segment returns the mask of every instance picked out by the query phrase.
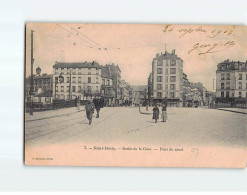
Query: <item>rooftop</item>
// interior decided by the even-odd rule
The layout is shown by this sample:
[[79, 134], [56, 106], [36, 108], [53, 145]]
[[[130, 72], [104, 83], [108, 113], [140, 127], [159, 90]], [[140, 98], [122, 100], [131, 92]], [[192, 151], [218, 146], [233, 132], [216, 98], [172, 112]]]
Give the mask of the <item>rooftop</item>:
[[98, 63], [93, 61], [94, 62], [90, 62], [84, 61], [86, 62], [55, 62], [55, 65], [53, 65], [53, 68], [101, 68], [101, 67]]

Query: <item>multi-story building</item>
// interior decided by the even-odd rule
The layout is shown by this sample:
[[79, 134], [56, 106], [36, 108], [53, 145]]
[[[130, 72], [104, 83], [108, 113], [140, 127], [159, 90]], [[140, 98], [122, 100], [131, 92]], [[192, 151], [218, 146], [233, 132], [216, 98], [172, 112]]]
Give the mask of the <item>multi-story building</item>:
[[119, 86], [120, 90], [120, 104], [126, 104], [124, 105], [128, 104], [129, 105], [132, 100], [133, 96], [133, 92], [132, 92], [133, 90], [130, 85], [129, 83], [128, 83], [124, 80], [120, 80]]
[[102, 66], [101, 69], [101, 76], [102, 80], [101, 91], [101, 97], [103, 97], [105, 102], [105, 106], [113, 106], [115, 101], [114, 100], [115, 96], [115, 92], [113, 88], [113, 77], [110, 72], [110, 69], [108, 67], [104, 66]]
[[75, 99], [77, 96], [81, 99], [95, 98], [93, 97], [100, 95], [100, 92], [102, 83], [101, 70], [101, 66], [96, 62], [88, 62], [78, 62], [74, 63], [70, 62], [69, 63], [65, 62], [56, 62], [53, 66], [53, 97], [56, 99], [61, 99], [68, 100]]
[[153, 101], [155, 102], [159, 102], [166, 97], [167, 99], [168, 104], [172, 106], [182, 106], [183, 94], [183, 60], [180, 58], [175, 54], [175, 50], [173, 50], [170, 54], [166, 51], [163, 55], [161, 52], [161, 55], [157, 54], [152, 63], [152, 79]]
[[113, 79], [113, 89], [115, 93], [114, 103], [115, 105], [119, 105], [119, 101], [121, 98], [120, 84], [121, 82], [120, 83], [121, 77], [121, 71], [118, 65], [110, 64], [108, 64], [104, 66], [108, 68]]
[[231, 106], [242, 105], [246, 107], [247, 99], [247, 61], [245, 62], [233, 61], [225, 60], [224, 62], [220, 63], [217, 65], [216, 78], [216, 99], [217, 103], [223, 103], [228, 104]]
[[[47, 103], [51, 103], [52, 101], [52, 88], [53, 90], [52, 81], [52, 75], [45, 74], [41, 74], [41, 69], [39, 66], [36, 70], [36, 74], [33, 75], [33, 94], [34, 96], [32, 100], [34, 102]], [[26, 100], [24, 101], [28, 102], [28, 98], [30, 98], [30, 94], [29, 94], [31, 86], [31, 76], [29, 76], [29, 77], [25, 79], [25, 96]]]

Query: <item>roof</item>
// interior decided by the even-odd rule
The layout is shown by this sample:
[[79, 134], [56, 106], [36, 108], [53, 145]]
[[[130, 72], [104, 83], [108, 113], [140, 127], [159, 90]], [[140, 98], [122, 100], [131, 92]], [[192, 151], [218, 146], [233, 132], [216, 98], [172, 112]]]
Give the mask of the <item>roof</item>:
[[119, 73], [120, 72], [121, 74], [121, 71], [118, 65], [114, 66], [116, 65], [110, 64], [112, 65], [107, 64], [107, 65], [104, 66], [109, 68], [112, 75], [115, 75]]
[[134, 91], [143, 91], [148, 87], [145, 85], [131, 85], [131, 87], [133, 90]]
[[47, 91], [43, 91], [35, 95], [35, 97], [52, 97], [52, 90], [45, 90]]
[[108, 67], [102, 66], [101, 69], [101, 76], [105, 78], [112, 78]]
[[101, 67], [98, 63], [93, 61], [94, 62], [56, 62], [54, 66], [53, 64], [53, 68], [101, 68]]
[[162, 60], [168, 59], [171, 60], [171, 59], [178, 60], [183, 60], [181, 58], [177, 57], [177, 55], [166, 52], [163, 54], [159, 55], [155, 57], [155, 59]]
[[37, 75], [34, 75], [33, 79], [41, 79], [52, 78], [52, 75], [39, 75], [41, 76]]

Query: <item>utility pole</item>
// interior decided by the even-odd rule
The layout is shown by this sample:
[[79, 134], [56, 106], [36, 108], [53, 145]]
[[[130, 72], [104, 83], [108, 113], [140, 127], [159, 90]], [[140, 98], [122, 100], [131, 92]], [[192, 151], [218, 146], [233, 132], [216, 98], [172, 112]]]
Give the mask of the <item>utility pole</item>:
[[33, 32], [35, 31], [31, 30], [31, 82], [30, 93], [29, 91], [30, 95], [30, 106], [29, 104], [30, 108], [30, 115], [33, 115], [33, 90], [34, 92], [33, 85], [33, 65], [34, 61], [33, 56]]
[[213, 79], [213, 92], [214, 90], [214, 77]]

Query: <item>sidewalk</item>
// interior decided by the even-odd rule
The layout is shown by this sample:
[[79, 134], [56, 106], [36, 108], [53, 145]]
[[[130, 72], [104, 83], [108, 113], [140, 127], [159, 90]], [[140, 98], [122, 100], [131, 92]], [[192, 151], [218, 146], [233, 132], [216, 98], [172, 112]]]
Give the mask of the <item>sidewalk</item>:
[[247, 114], [247, 109], [237, 108], [217, 108], [215, 109], [220, 110], [232, 112], [244, 114]]
[[30, 113], [25, 113], [25, 122], [27, 122], [39, 120], [50, 118], [60, 117], [62, 116], [74, 114], [85, 110], [85, 106], [80, 106], [80, 110], [77, 110], [77, 107], [64, 108], [55, 110], [44, 111], [40, 112], [34, 112], [33, 115], [28, 114]]

